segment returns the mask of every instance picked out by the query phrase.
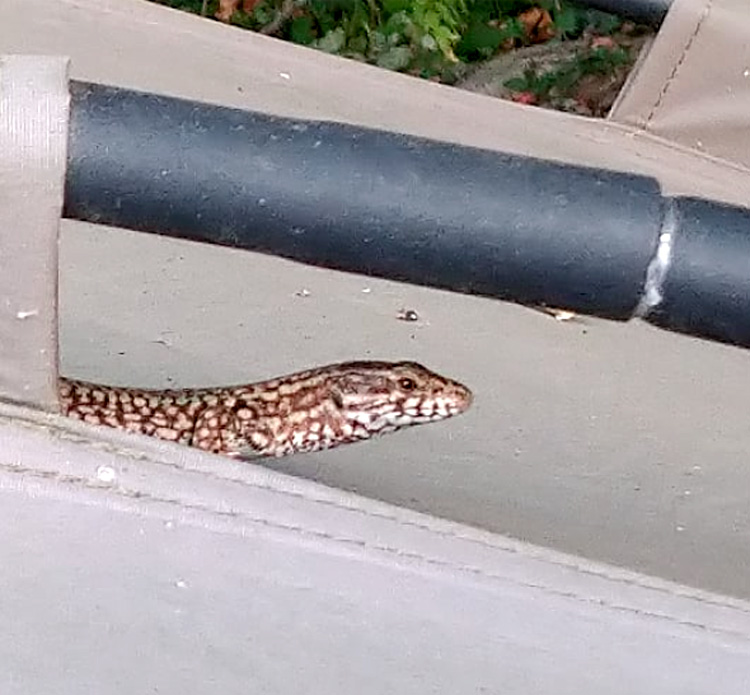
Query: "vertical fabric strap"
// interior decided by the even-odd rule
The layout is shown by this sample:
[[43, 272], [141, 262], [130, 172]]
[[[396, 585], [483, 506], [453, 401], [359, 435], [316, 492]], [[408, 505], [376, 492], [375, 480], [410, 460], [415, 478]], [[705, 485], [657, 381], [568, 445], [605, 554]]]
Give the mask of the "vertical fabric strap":
[[64, 194], [68, 123], [67, 58], [51, 56], [0, 56], [0, 398], [50, 410], [57, 410], [57, 374], [58, 356], [57, 323], [58, 234]]

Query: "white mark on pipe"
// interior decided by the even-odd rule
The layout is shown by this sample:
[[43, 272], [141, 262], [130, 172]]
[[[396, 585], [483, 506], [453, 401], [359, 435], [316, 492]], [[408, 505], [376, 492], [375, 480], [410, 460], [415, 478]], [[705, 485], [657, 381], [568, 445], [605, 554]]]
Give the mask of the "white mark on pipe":
[[675, 235], [678, 225], [677, 214], [674, 201], [669, 198], [667, 207], [662, 224], [656, 252], [648, 267], [641, 299], [634, 313], [635, 317], [644, 318], [663, 301], [663, 288], [671, 263]]

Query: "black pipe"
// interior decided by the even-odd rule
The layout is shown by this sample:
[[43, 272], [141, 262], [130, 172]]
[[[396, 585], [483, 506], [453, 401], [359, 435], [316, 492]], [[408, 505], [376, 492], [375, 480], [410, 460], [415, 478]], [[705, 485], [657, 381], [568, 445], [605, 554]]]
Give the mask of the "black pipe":
[[607, 12], [629, 19], [654, 26], [659, 26], [663, 20], [672, 4], [672, 0], [575, 0], [576, 4]]
[[99, 86], [73, 83], [65, 216], [266, 252], [317, 265], [527, 303], [546, 303], [611, 318], [628, 319], [637, 305], [662, 215], [658, 184], [653, 180], [624, 174], [572, 167], [340, 124], [293, 120]]
[[[750, 212], [699, 201], [664, 201], [655, 180], [640, 176], [570, 166], [334, 123], [287, 119], [85, 83], [73, 83], [65, 208], [66, 217], [275, 254], [307, 263], [528, 304], [543, 304], [625, 321], [636, 312], [665, 327], [750, 347], [750, 331], [735, 327], [741, 316], [750, 316], [750, 267]], [[680, 223], [665, 236], [666, 221], [680, 219]], [[675, 251], [672, 263], [663, 262], [664, 249]], [[733, 261], [728, 269], [723, 266], [727, 252]], [[655, 260], [662, 258], [661, 271], [654, 272]]]
[[669, 265], [660, 289], [661, 301], [648, 315], [649, 321], [668, 329], [743, 346], [750, 346], [750, 211], [697, 199], [684, 198], [674, 200], [674, 230]]

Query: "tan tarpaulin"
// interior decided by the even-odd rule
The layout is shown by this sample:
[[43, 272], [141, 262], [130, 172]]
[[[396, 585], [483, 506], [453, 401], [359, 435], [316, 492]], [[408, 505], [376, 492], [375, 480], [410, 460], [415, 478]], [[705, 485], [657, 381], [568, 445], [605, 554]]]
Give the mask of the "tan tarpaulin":
[[[477, 403], [466, 417], [374, 442], [274, 464], [274, 470], [231, 463], [149, 440], [98, 431], [11, 406], [0, 406], [0, 584], [3, 588], [2, 693], [63, 691], [70, 693], [423, 692], [745, 694], [750, 687], [750, 606], [708, 590], [750, 599], [750, 488], [747, 483], [749, 360], [747, 352], [678, 336], [636, 323], [621, 325], [585, 319], [565, 324], [521, 307], [312, 268], [259, 255], [63, 221], [60, 251], [60, 348], [63, 373], [103, 381], [159, 386], [238, 382], [350, 357], [414, 358], [471, 384]], [[750, 27], [737, 1], [678, 0], [610, 120], [598, 122], [497, 101], [313, 52], [137, 0], [5, 0], [0, 5], [0, 52], [69, 55], [71, 77], [288, 115], [346, 121], [511, 152], [652, 175], [669, 194], [691, 194], [749, 206], [748, 146], [741, 136]], [[54, 293], [54, 206], [60, 183], [19, 192], [12, 166], [0, 169], [2, 292], [0, 382], [6, 397], [43, 404], [54, 369], [33, 351], [55, 350], [47, 301]], [[402, 307], [415, 308], [423, 320], [411, 325], [394, 318]], [[31, 221], [26, 194], [35, 197], [39, 220]]]
[[[744, 169], [750, 165], [750, 128], [748, 118], [750, 111], [750, 7], [745, 0], [723, 0], [716, 2], [701, 0], [680, 0], [668, 15], [653, 46], [611, 116], [612, 120], [629, 125], [684, 147], [732, 162]], [[740, 204], [749, 204], [747, 197]]]

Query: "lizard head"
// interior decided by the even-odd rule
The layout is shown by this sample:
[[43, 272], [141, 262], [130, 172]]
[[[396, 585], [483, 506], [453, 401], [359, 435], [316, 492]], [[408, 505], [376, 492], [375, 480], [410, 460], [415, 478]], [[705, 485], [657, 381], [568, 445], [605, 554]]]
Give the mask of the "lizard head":
[[275, 456], [332, 448], [342, 444], [365, 440], [375, 436], [407, 427], [441, 420], [457, 415], [468, 409], [472, 401], [471, 391], [459, 382], [442, 376], [415, 362], [384, 362], [367, 361], [343, 363], [293, 375], [261, 384], [263, 396], [253, 395], [262, 407], [237, 428], [244, 445], [238, 455], [244, 458]]
[[376, 362], [354, 363], [343, 365], [339, 373], [331, 377], [327, 388], [340, 416], [346, 421], [374, 433], [445, 419], [463, 412], [472, 404], [472, 392], [459, 382], [442, 376], [415, 362], [381, 363]]

